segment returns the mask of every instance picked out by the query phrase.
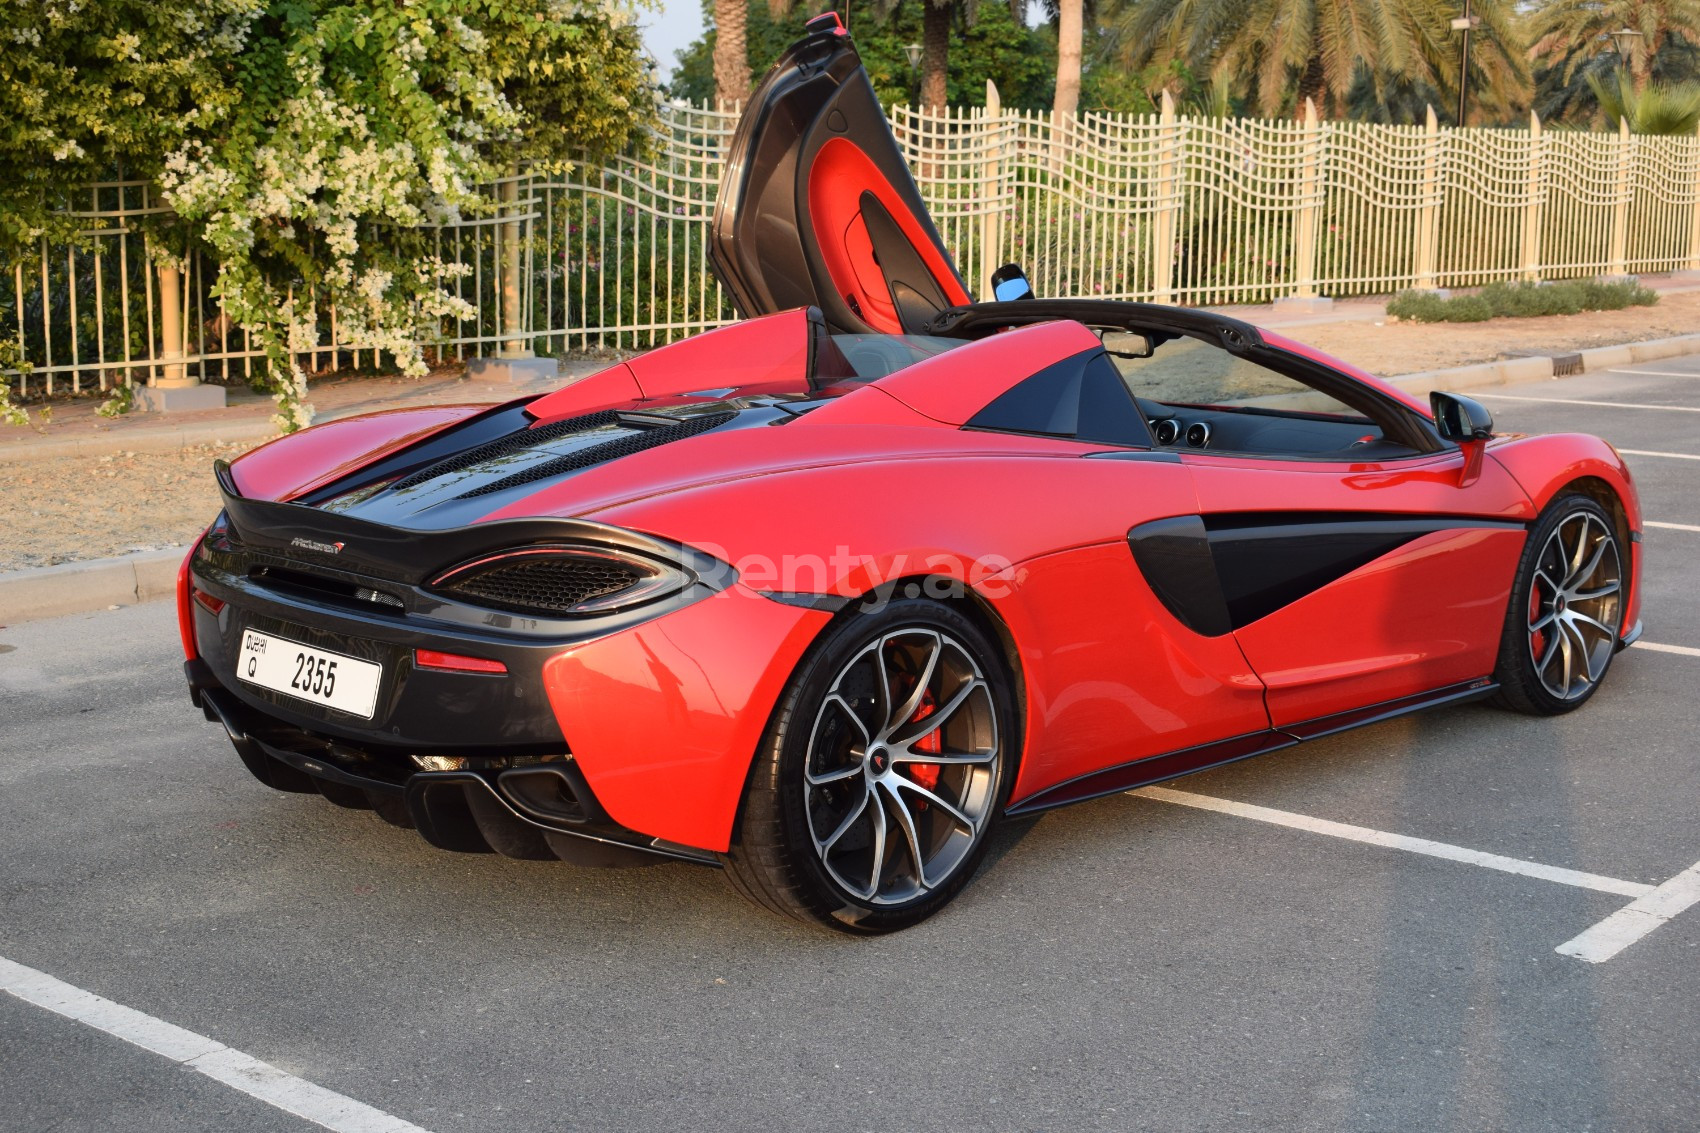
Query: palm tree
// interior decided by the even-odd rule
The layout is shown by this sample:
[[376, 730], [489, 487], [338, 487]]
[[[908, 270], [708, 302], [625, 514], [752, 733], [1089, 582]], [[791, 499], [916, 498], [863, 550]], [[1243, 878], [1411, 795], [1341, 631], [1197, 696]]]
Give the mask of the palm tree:
[[1086, 0], [1057, 0], [1058, 12], [1058, 68], [1053, 113], [1060, 117], [1071, 117], [1077, 112], [1080, 92]]
[[1621, 28], [1637, 32], [1620, 63], [1625, 64], [1636, 90], [1642, 90], [1655, 75], [1656, 63], [1669, 47], [1700, 46], [1700, 0], [1551, 0], [1532, 14], [1530, 58], [1560, 70], [1562, 84], [1569, 84], [1580, 69], [1619, 53], [1611, 33]]
[[[964, 5], [955, 0], [921, 0], [923, 11], [921, 79], [919, 91], [919, 105], [926, 110], [945, 107], [947, 100], [948, 59], [953, 9], [967, 7], [965, 14], [971, 20], [974, 0]], [[888, 14], [896, 9], [897, 3], [878, 5]]]
[[714, 17], [716, 36], [713, 54], [715, 93], [717, 103], [728, 104], [741, 101], [749, 94], [751, 79], [746, 42], [747, 0], [714, 0]]
[[[1126, 7], [1115, 28], [1123, 63], [1134, 68], [1180, 60], [1197, 73], [1228, 79], [1255, 110], [1268, 115], [1292, 111], [1308, 97], [1330, 112], [1344, 111], [1355, 84], [1367, 79], [1376, 94], [1388, 83], [1421, 83], [1456, 98], [1461, 46], [1449, 23], [1460, 11], [1455, 0], [1144, 0]], [[1529, 75], [1521, 29], [1511, 0], [1475, 0], [1471, 8], [1480, 21], [1479, 33], [1471, 38], [1470, 81], [1473, 100], [1502, 116], [1525, 104]]]
[[[1592, 84], [1596, 81], [1615, 86], [1623, 61], [1615, 52], [1599, 52], [1590, 59], [1577, 61], [1573, 69], [1562, 56], [1551, 55], [1535, 59], [1536, 94], [1533, 107], [1544, 121], [1563, 121], [1580, 124], [1596, 121], [1602, 109]], [[1669, 87], [1700, 79], [1700, 47], [1679, 36], [1670, 35], [1657, 53], [1653, 53], [1648, 66], [1648, 85]]]
[[[1078, 111], [1083, 66], [1084, 28], [1087, 23], [1096, 24], [1099, 7], [1097, 0], [1039, 0], [1046, 19], [1057, 28], [1058, 40], [1058, 58], [1052, 111], [1058, 120], [1072, 116]], [[1024, 20], [1028, 7], [1028, 0], [1010, 0], [1011, 11], [1017, 20]]]
[[1627, 120], [1631, 133], [1659, 135], [1692, 135], [1700, 125], [1700, 86], [1692, 83], [1671, 85], [1651, 84], [1640, 90], [1636, 89], [1630, 76], [1620, 70], [1613, 83], [1591, 74], [1586, 77], [1606, 121], [1615, 128], [1621, 120]]

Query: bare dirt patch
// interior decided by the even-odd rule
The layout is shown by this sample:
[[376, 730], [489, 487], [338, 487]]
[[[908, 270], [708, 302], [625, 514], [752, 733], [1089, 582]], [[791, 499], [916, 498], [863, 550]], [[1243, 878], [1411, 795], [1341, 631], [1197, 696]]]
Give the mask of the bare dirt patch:
[[1663, 293], [1655, 306], [1564, 316], [1496, 319], [1481, 323], [1405, 323], [1345, 322], [1296, 327], [1282, 333], [1377, 374], [1394, 375], [1426, 371], [1531, 354], [1552, 354], [1700, 332], [1700, 292]]
[[0, 572], [190, 544], [217, 514], [221, 503], [210, 467], [215, 458], [232, 458], [250, 445], [201, 446], [170, 453], [117, 453], [101, 457], [73, 456], [14, 462], [5, 466], [5, 485], [0, 493]]

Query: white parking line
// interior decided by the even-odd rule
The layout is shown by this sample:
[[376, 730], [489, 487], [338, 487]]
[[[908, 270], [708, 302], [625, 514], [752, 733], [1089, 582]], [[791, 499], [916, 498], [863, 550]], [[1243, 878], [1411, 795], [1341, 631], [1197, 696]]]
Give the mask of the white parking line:
[[1643, 641], [1638, 641], [1631, 647], [1652, 651], [1688, 656], [1700, 657], [1700, 648], [1661, 644]]
[[1643, 527], [1649, 527], [1694, 532], [1700, 532], [1700, 525], [1691, 525], [1665, 522], [1643, 521]]
[[1689, 371], [1685, 372], [1671, 371], [1658, 371], [1627, 369], [1613, 369], [1605, 371], [1610, 373], [1634, 375], [1673, 377], [1700, 377], [1700, 371]]
[[1172, 789], [1154, 786], [1126, 792], [1134, 796], [1242, 817], [1373, 845], [1400, 850], [1622, 896], [1640, 897], [1654, 892], [1650, 885], [1512, 858], [1458, 846], [1351, 825], [1280, 810]]
[[1700, 863], [1697, 863], [1555, 949], [1558, 953], [1593, 963], [1603, 963], [1686, 909], [1700, 902]]
[[1616, 450], [1622, 455], [1646, 456], [1677, 459], [1700, 460], [1700, 455], [1665, 452], [1660, 451], [1621, 449]]
[[1521, 402], [1561, 404], [1613, 408], [1700, 412], [1700, 407], [1647, 404], [1643, 403], [1628, 403], [1567, 399], [1526, 397], [1471, 391], [1471, 396], [1479, 399], [1484, 398]]
[[0, 988], [19, 999], [104, 1032], [194, 1070], [268, 1104], [339, 1133], [428, 1133], [421, 1127], [293, 1075], [207, 1037], [176, 1026], [81, 989], [36, 970], [0, 957]]

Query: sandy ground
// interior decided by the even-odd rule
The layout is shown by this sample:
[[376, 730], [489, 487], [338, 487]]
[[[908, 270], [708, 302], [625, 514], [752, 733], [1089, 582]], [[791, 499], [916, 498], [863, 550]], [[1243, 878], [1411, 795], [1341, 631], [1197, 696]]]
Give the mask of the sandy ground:
[[1451, 367], [1521, 355], [1563, 353], [1585, 348], [1675, 336], [1700, 331], [1700, 291], [1663, 294], [1656, 305], [1616, 311], [1521, 319], [1497, 319], [1475, 324], [1448, 323], [1340, 322], [1285, 329], [1282, 333], [1377, 374], [1394, 375]]
[[[218, 512], [218, 497], [209, 471], [213, 458], [235, 456], [247, 446], [204, 447], [168, 454], [122, 452], [124, 430], [149, 424], [146, 415], [136, 415], [110, 428], [115, 454], [0, 463], [0, 571], [123, 554], [130, 551], [188, 544]], [[1663, 294], [1656, 307], [1531, 319], [1507, 319], [1478, 324], [1415, 324], [1365, 320], [1291, 327], [1281, 332], [1374, 372], [1389, 375], [1437, 369], [1529, 353], [1561, 353], [1592, 346], [1632, 342], [1700, 331], [1700, 291]], [[513, 387], [488, 387], [446, 374], [436, 374], [418, 384], [392, 377], [336, 378], [315, 387], [314, 398], [321, 406], [364, 411], [426, 401], [494, 401], [516, 396]], [[108, 427], [92, 416], [92, 402], [62, 406], [42, 436], [46, 439]], [[269, 415], [269, 401], [239, 391], [226, 414]], [[5, 430], [14, 434], [0, 440], [27, 444], [22, 430]]]
[[45, 566], [80, 559], [109, 557], [135, 551], [189, 545], [219, 512], [219, 495], [209, 469], [214, 458], [231, 458], [249, 445], [202, 446], [173, 453], [119, 453], [99, 458], [67, 457], [3, 464], [6, 486], [0, 493], [0, 571]]

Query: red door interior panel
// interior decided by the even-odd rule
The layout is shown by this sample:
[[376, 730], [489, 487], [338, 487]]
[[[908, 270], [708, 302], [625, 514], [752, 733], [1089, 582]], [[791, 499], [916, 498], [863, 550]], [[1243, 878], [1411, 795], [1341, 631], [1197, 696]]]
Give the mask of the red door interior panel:
[[943, 256], [930, 233], [866, 154], [845, 138], [828, 139], [816, 154], [808, 181], [809, 205], [823, 264], [837, 290], [871, 327], [883, 333], [904, 333], [899, 306], [906, 290], [920, 294], [939, 292], [950, 305], [970, 302], [953, 267]]

